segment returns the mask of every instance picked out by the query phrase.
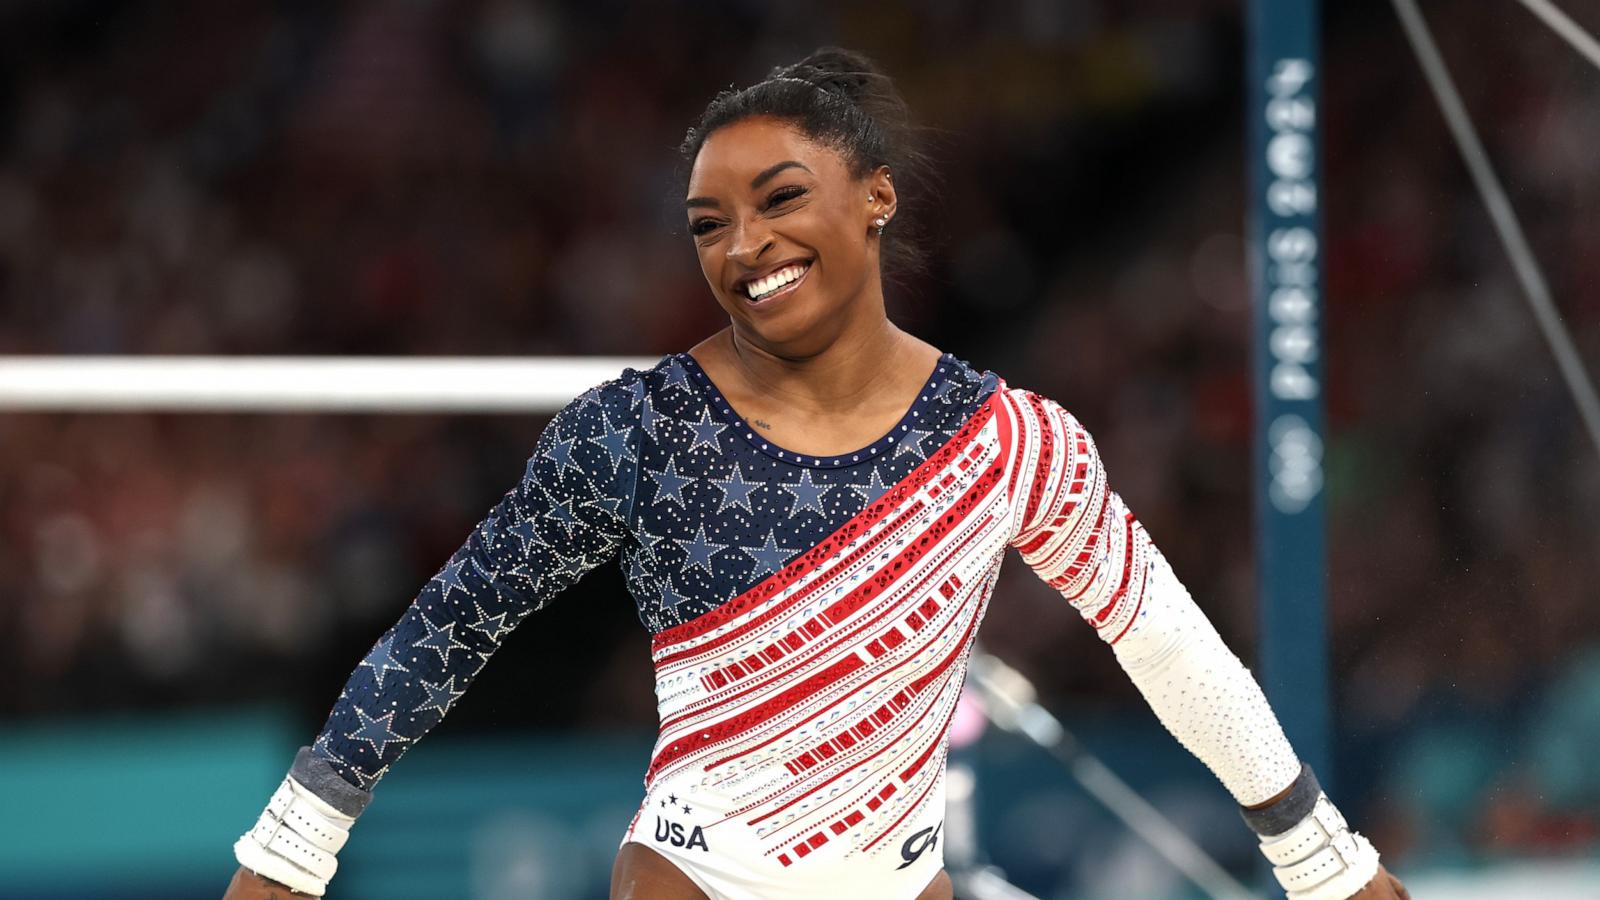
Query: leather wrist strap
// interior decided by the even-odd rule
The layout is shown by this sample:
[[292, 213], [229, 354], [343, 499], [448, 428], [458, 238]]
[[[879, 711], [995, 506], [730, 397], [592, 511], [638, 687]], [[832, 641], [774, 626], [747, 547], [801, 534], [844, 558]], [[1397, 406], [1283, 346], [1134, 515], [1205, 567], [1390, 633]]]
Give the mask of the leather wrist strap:
[[1261, 851], [1274, 866], [1275, 876], [1291, 900], [1344, 900], [1358, 892], [1378, 873], [1379, 855], [1366, 838], [1351, 830], [1343, 816], [1319, 790], [1310, 812], [1282, 834], [1261, 837]]
[[274, 793], [254, 826], [235, 843], [235, 854], [240, 864], [262, 876], [279, 882], [301, 893], [322, 896], [337, 867], [336, 853], [345, 845], [354, 818], [340, 812], [305, 788], [291, 775], [286, 778]]

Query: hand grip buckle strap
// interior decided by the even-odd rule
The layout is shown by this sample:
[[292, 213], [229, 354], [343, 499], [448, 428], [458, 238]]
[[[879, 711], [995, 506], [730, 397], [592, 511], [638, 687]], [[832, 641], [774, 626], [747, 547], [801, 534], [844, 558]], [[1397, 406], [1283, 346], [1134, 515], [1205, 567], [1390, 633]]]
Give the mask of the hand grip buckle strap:
[[1360, 891], [1377, 873], [1380, 856], [1365, 837], [1351, 830], [1345, 818], [1321, 790], [1309, 766], [1302, 766], [1302, 772], [1283, 799], [1263, 809], [1243, 809], [1244, 820], [1259, 834], [1263, 854], [1274, 866], [1274, 875], [1292, 900], [1344, 900]]
[[341, 813], [302, 785], [291, 775], [286, 777], [272, 796], [254, 826], [235, 842], [235, 855], [241, 865], [262, 876], [279, 882], [301, 893], [322, 896], [337, 867], [336, 854], [346, 843], [354, 817]]

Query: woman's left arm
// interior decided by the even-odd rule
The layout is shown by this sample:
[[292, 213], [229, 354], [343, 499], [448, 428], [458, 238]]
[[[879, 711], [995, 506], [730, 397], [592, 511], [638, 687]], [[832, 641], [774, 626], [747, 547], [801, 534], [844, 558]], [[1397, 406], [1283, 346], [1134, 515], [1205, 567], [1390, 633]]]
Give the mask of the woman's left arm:
[[1404, 890], [1380, 866], [1377, 851], [1347, 824], [1320, 789], [1311, 770], [1297, 758], [1253, 675], [1227, 646], [1118, 495], [1110, 489], [1092, 438], [1077, 420], [1052, 401], [1026, 391], [1008, 390], [1004, 397], [1019, 452], [1015, 478], [1017, 529], [1012, 541], [1030, 567], [1068, 600], [1111, 647], [1115, 656], [1165, 727], [1215, 774], [1240, 805], [1245, 822], [1257, 833], [1279, 880], [1294, 900], [1405, 897]]

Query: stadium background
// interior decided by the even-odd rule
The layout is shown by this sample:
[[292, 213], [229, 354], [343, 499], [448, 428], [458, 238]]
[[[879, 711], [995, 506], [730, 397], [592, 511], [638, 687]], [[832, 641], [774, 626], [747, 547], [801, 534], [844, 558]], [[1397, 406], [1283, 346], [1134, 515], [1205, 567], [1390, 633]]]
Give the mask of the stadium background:
[[[682, 228], [676, 142], [712, 93], [829, 42], [866, 50], [893, 74], [922, 121], [937, 128], [938, 189], [909, 198], [938, 240], [932, 270], [892, 291], [898, 320], [946, 350], [1064, 402], [1095, 432], [1114, 482], [1232, 646], [1250, 661], [1255, 633], [1250, 491], [1250, 315], [1244, 244], [1243, 39], [1239, 4], [1214, 0], [826, 3], [236, 2], [19, 0], [0, 6], [0, 354], [655, 355], [684, 348], [719, 325]], [[1600, 845], [1600, 556], [1600, 468], [1386, 3], [1351, 0], [1328, 11], [1323, 84], [1327, 285], [1329, 585], [1339, 803], [1400, 873], [1441, 884], [1465, 873], [1585, 871]], [[543, 420], [529, 416], [0, 414], [0, 889], [0, 896], [217, 896], [233, 866], [230, 850], [365, 650], [519, 472]], [[447, 720], [386, 779], [344, 858], [333, 896], [601, 897], [614, 844], [633, 809], [655, 721], [647, 640], [616, 573], [607, 566], [525, 624]], [[1424, 5], [1586, 360], [1600, 367], [1600, 76], [1512, 1]], [[1160, 729], [1107, 652], [1067, 605], [1013, 560], [982, 633], [988, 647], [1036, 679], [1048, 704], [1219, 859], [1249, 877], [1254, 851], [1223, 790]], [[1183, 881], [1109, 820], [1038, 751], [993, 735], [976, 746], [986, 850], [1016, 883], [1045, 898], [1185, 896]], [[1594, 31], [1600, 5], [1572, 0], [1566, 10]]]

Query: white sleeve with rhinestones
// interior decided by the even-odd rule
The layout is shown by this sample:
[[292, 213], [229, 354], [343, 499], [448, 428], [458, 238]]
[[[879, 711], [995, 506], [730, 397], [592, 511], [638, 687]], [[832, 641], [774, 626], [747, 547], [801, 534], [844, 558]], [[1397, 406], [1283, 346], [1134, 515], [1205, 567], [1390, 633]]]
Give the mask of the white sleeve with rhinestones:
[[1225, 643], [1158, 551], [1153, 551], [1142, 612], [1129, 631], [1113, 648], [1114, 654], [1165, 727], [1190, 751], [1212, 770], [1241, 805], [1256, 805], [1271, 799], [1294, 781], [1302, 768], [1254, 677]]
[[1013, 542], [1027, 563], [1070, 602], [1106, 642], [1165, 727], [1193, 754], [1209, 767], [1243, 806], [1268, 801], [1295, 780], [1301, 767], [1253, 675], [1228, 648], [1119, 496], [1111, 489], [1092, 438], [1080, 423], [1055, 402], [1023, 390], [1010, 390], [1004, 399], [1018, 440], [1018, 530]]

